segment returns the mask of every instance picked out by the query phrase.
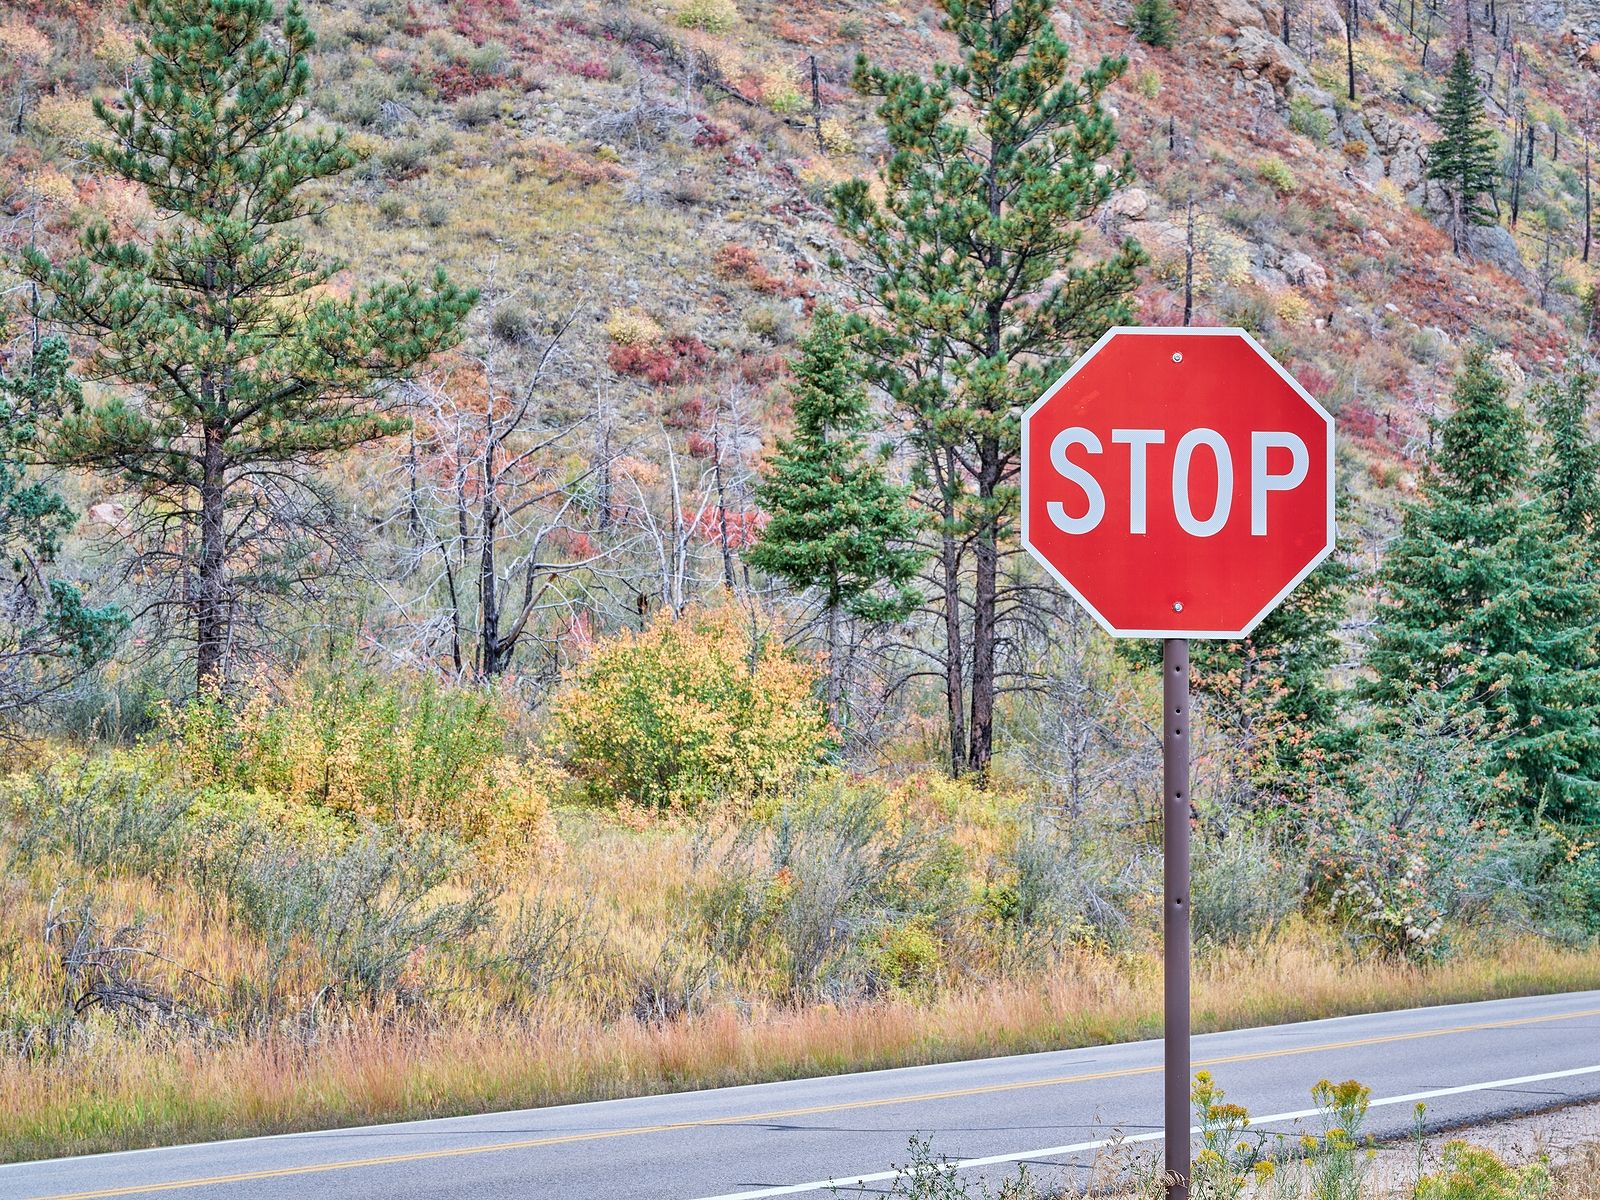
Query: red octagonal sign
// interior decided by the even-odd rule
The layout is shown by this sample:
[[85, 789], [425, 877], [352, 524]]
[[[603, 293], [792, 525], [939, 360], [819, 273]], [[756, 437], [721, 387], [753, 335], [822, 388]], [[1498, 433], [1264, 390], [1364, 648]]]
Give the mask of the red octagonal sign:
[[1239, 329], [1115, 328], [1106, 334], [1025, 412], [1022, 421], [1022, 538], [1027, 549], [1116, 637], [1242, 638], [1332, 550], [1334, 539], [1333, 418], [1247, 333]]

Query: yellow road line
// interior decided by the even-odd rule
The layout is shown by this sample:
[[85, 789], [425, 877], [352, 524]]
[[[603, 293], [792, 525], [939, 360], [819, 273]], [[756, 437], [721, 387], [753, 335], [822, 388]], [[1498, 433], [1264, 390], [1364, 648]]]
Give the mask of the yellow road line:
[[[474, 1146], [432, 1150], [146, 1184], [115, 1187], [41, 1197], [36, 1200], [96, 1200], [362, 1168], [424, 1161], [700, 1128], [761, 1123], [807, 1116], [977, 1096], [1160, 1073], [1161, 1063], [1145, 1066], [889, 1097], [844, 1102], [750, 1114], [552, 1136]], [[1600, 1008], [1576, 1012], [1481, 1023], [1224, 1056], [1197, 1061], [1195, 1067], [1210, 1067], [1568, 1020], [1600, 1016]]]

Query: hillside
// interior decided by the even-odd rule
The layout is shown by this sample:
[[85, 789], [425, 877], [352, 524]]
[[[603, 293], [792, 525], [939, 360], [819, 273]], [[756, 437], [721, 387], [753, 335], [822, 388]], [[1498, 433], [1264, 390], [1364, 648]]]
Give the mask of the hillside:
[[[441, 266], [483, 294], [460, 359], [481, 359], [511, 391], [527, 383], [553, 332], [571, 323], [538, 381], [544, 422], [589, 418], [562, 448], [593, 460], [616, 446], [659, 468], [667, 430], [703, 464], [718, 424], [735, 424], [737, 506], [749, 521], [748, 479], [761, 448], [786, 427], [785, 399], [772, 385], [813, 301], [846, 298], [826, 259], [840, 245], [821, 201], [831, 183], [870, 172], [885, 150], [879, 121], [848, 84], [856, 53], [893, 67], [932, 62], [952, 53], [931, 6], [782, 5], [699, 0], [668, 6], [318, 3], [315, 118], [346, 126], [368, 162], [334, 190], [312, 240], [349, 261], [354, 281]], [[1062, 6], [1056, 18], [1080, 62], [1123, 53], [1130, 61], [1112, 104], [1137, 177], [1096, 219], [1099, 246], [1133, 236], [1154, 259], [1138, 295], [1141, 321], [1180, 320], [1187, 205], [1194, 203], [1196, 322], [1247, 326], [1339, 416], [1354, 503], [1344, 526], [1351, 559], [1370, 562], [1390, 530], [1392, 498], [1407, 489], [1461, 343], [1487, 337], [1519, 377], [1557, 365], [1582, 326], [1585, 121], [1593, 13], [1558, 3], [1503, 9], [1478, 37], [1479, 69], [1503, 143], [1532, 130], [1517, 227], [1476, 230], [1469, 259], [1455, 256], [1439, 221], [1445, 202], [1422, 175], [1454, 15], [1428, 8], [1363, 11], [1354, 48], [1356, 102], [1345, 98], [1344, 26], [1335, 5], [1291, 6], [1289, 44], [1280, 40], [1283, 10], [1242, 0], [1196, 0], [1183, 10], [1172, 50], [1149, 48], [1130, 36], [1123, 7]], [[132, 43], [98, 6], [38, 3], [13, 9], [2, 36], [24, 79], [3, 157], [12, 240], [63, 237], [100, 209], [130, 229], [149, 217], [132, 191], [78, 171], [74, 141], [92, 125], [86, 102], [130, 67]], [[630, 568], [615, 603], [659, 591], [660, 562]]]

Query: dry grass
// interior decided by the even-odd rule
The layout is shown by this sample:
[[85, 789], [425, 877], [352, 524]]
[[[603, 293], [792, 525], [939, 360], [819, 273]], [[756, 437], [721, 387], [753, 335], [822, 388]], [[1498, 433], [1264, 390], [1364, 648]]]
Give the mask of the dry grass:
[[[1150, 1036], [1159, 1031], [1159, 980], [1154, 959], [1123, 961], [1087, 954], [1066, 961], [1049, 978], [950, 993], [926, 1005], [895, 998], [849, 1008], [760, 1009], [744, 1014], [725, 1006], [691, 1020], [663, 1025], [583, 1020], [553, 1009], [512, 1018], [489, 1015], [439, 1028], [411, 1019], [404, 1011], [350, 1012], [328, 1021], [311, 1040], [285, 1032], [213, 1046], [115, 1035], [107, 1026], [91, 1026], [95, 1051], [32, 1064], [14, 1061], [0, 1065], [0, 1119], [9, 1130], [3, 1154], [14, 1159], [507, 1108], [1082, 1045]], [[1196, 1031], [1323, 1017], [1340, 1013], [1575, 988], [1593, 984], [1600, 956], [1520, 942], [1425, 969], [1356, 962], [1302, 939], [1288, 939], [1267, 950], [1214, 957], [1200, 965], [1195, 990]]]

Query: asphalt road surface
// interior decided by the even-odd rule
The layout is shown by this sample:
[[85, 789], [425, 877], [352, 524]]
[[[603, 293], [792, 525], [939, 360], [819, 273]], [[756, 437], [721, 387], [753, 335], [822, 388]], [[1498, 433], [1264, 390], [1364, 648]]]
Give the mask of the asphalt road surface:
[[[196, 1200], [333, 1200], [337, 1198], [515, 1200], [753, 1200], [773, 1196], [883, 1195], [914, 1134], [931, 1136], [935, 1151], [964, 1163], [963, 1172], [995, 1179], [1023, 1161], [1042, 1183], [1065, 1182], [1084, 1169], [1108, 1138], [1126, 1139], [1157, 1153], [1161, 1104], [1161, 1044], [1145, 1042], [477, 1116], [166, 1148], [0, 1167], [0, 1200], [165, 1196]], [[1322, 1127], [1308, 1092], [1317, 1080], [1356, 1078], [1373, 1088], [1367, 1129], [1381, 1137], [1405, 1134], [1421, 1099], [1435, 1129], [1600, 1098], [1600, 995], [1600, 991], [1410, 1010], [1207, 1035], [1194, 1039], [1194, 1068], [1209, 1068], [1230, 1099], [1249, 1106], [1258, 1127], [1287, 1131]]]

